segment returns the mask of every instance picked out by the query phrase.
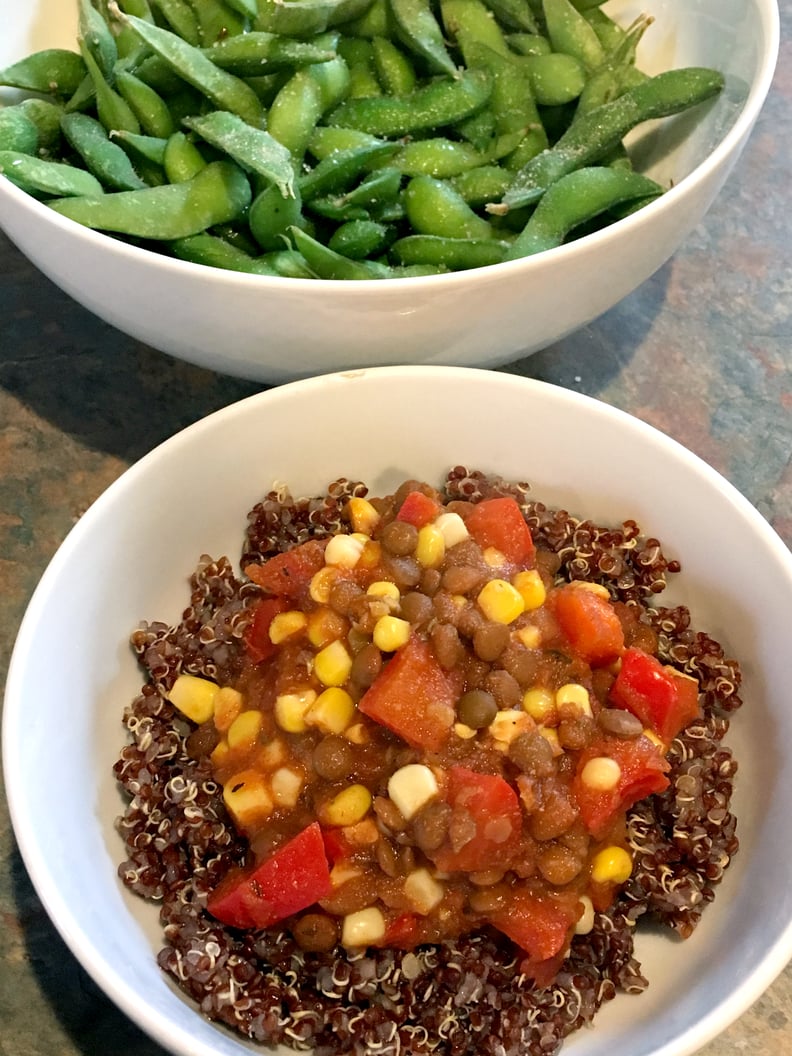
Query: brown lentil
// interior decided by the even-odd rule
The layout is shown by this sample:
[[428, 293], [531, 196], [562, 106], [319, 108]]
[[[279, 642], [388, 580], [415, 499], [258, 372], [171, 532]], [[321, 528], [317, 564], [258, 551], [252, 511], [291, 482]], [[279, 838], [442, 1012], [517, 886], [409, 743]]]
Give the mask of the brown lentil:
[[498, 705], [494, 696], [491, 692], [483, 689], [473, 689], [465, 693], [460, 699], [457, 706], [457, 714], [461, 722], [472, 729], [481, 729], [490, 725], [495, 718], [498, 710]]

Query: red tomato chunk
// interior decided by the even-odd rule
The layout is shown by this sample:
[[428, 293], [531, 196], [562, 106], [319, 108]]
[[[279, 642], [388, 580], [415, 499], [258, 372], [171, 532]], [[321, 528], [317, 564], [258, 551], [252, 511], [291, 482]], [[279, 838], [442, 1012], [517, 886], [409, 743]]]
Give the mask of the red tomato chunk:
[[616, 705], [629, 711], [637, 717], [665, 743], [669, 743], [685, 727], [701, 714], [698, 699], [699, 688], [697, 681], [661, 664], [656, 658], [637, 648], [629, 648], [622, 657], [620, 671], [610, 692], [610, 699]]

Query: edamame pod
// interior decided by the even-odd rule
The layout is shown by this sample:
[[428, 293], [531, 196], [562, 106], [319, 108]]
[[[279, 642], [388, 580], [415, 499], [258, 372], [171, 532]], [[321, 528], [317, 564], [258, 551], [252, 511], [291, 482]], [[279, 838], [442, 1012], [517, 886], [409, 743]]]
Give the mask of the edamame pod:
[[268, 132], [250, 126], [235, 114], [223, 111], [216, 111], [205, 115], [184, 119], [183, 124], [195, 132], [208, 143], [221, 150], [245, 169], [275, 183], [284, 197], [294, 194], [294, 171], [289, 151]]
[[335, 58], [335, 48], [330, 46], [330, 39], [315, 38], [305, 41], [282, 37], [270, 32], [256, 31], [225, 38], [202, 50], [203, 54], [217, 66], [239, 77], [251, 77], [282, 69], [290, 69], [314, 63], [322, 63]]
[[420, 234], [406, 236], [398, 240], [391, 246], [389, 254], [396, 262], [406, 265], [431, 265], [453, 271], [464, 270], [497, 264], [504, 260], [509, 247], [507, 242], [491, 239], [450, 238], [431, 235]]
[[489, 222], [476, 214], [453, 187], [449, 183], [426, 176], [418, 176], [410, 181], [404, 191], [404, 203], [408, 219], [416, 232], [460, 239], [490, 239], [495, 235]]
[[83, 59], [78, 53], [63, 49], [46, 49], [30, 55], [0, 70], [0, 85], [19, 89], [64, 97], [72, 96], [80, 86], [86, 76], [87, 72]]
[[373, 261], [360, 261], [352, 260], [330, 249], [297, 227], [292, 227], [291, 232], [295, 245], [316, 277], [326, 279], [361, 280], [388, 278], [389, 268]]
[[47, 196], [58, 197], [69, 196], [102, 195], [102, 187], [98, 180], [89, 172], [64, 163], [46, 160], [15, 151], [3, 150], [0, 154], [0, 172], [20, 188], [36, 196]]
[[390, 10], [401, 37], [407, 47], [425, 60], [433, 72], [457, 76], [457, 67], [446, 47], [441, 28], [433, 12], [428, 0], [389, 0]]
[[86, 114], [79, 113], [63, 114], [61, 121], [61, 128], [66, 139], [83, 160], [87, 168], [105, 187], [114, 190], [133, 190], [145, 187], [145, 183], [135, 170], [128, 156], [120, 145], [111, 141], [104, 127], [100, 122]]
[[0, 109], [0, 150], [9, 151], [33, 155], [37, 153], [39, 145], [39, 134], [36, 126], [17, 106]]
[[171, 242], [171, 250], [178, 259], [213, 267], [259, 275], [278, 275], [276, 268], [262, 257], [253, 257], [221, 238], [205, 233], [201, 233]]

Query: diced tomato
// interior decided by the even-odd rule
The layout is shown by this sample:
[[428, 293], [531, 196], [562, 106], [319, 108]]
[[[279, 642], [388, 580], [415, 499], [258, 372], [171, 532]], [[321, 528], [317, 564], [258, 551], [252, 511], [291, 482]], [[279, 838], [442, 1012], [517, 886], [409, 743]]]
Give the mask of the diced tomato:
[[610, 692], [610, 699], [613, 704], [634, 714], [664, 742], [669, 743], [683, 728], [700, 715], [697, 681], [661, 664], [657, 658], [637, 648], [633, 647], [626, 650], [623, 656], [620, 670]]
[[258, 929], [267, 927], [309, 906], [328, 895], [331, 889], [329, 870], [322, 833], [318, 822], [314, 822], [250, 872], [234, 871], [224, 878], [208, 900], [207, 909], [217, 919], [233, 928]]
[[281, 598], [265, 598], [260, 601], [255, 608], [253, 618], [247, 629], [244, 639], [246, 648], [249, 656], [254, 663], [259, 663], [271, 657], [276, 652], [277, 648], [270, 639], [269, 634], [270, 626], [274, 617], [288, 608], [288, 602]]
[[489, 922], [529, 954], [529, 961], [536, 969], [544, 962], [552, 961], [564, 952], [573, 928], [583, 908], [576, 895], [539, 895], [526, 888], [518, 888], [510, 893], [507, 906], [488, 915]]
[[413, 913], [403, 913], [387, 923], [385, 933], [380, 945], [400, 949], [409, 949], [416, 945], [418, 934], [418, 919]]
[[405, 498], [398, 512], [396, 519], [413, 525], [417, 528], [421, 528], [435, 519], [440, 511], [440, 505], [436, 500], [420, 491], [411, 491]]
[[327, 542], [319, 539], [309, 541], [270, 558], [263, 565], [251, 564], [244, 569], [251, 580], [272, 594], [295, 601], [305, 599], [313, 575], [324, 567], [324, 552]]
[[440, 665], [428, 644], [416, 636], [412, 636], [405, 646], [396, 651], [358, 703], [359, 711], [391, 730], [413, 746], [435, 751], [442, 747], [455, 720], [456, 682]]
[[[633, 740], [605, 737], [591, 744], [580, 756], [572, 787], [584, 823], [593, 837], [602, 838], [619, 814], [648, 795], [664, 791], [670, 785], [666, 773], [671, 767], [656, 745], [646, 737], [641, 736]], [[620, 776], [616, 786], [611, 791], [598, 791], [586, 785], [581, 776], [586, 763], [594, 757], [609, 757], [619, 764]]]
[[609, 600], [584, 587], [571, 584], [561, 587], [552, 593], [550, 603], [559, 625], [572, 650], [581, 658], [593, 666], [605, 665], [616, 659], [624, 649], [624, 637], [622, 625], [614, 608]]
[[492, 547], [503, 553], [508, 560], [523, 568], [531, 567], [534, 562], [535, 548], [531, 533], [518, 504], [514, 498], [507, 497], [483, 500], [474, 506], [465, 523], [469, 533], [482, 548]]
[[332, 865], [339, 861], [350, 857], [353, 852], [353, 848], [344, 835], [343, 829], [339, 827], [325, 828], [322, 831], [325, 853], [329, 861]]
[[[454, 766], [448, 770], [447, 800], [452, 809], [449, 835], [437, 851], [430, 855], [442, 871], [463, 871], [472, 872], [492, 867], [505, 868], [509, 865], [519, 840], [522, 822], [521, 810], [515, 790], [500, 775], [479, 773], [461, 766]], [[458, 841], [468, 836], [468, 828], [471, 834], [460, 846]]]

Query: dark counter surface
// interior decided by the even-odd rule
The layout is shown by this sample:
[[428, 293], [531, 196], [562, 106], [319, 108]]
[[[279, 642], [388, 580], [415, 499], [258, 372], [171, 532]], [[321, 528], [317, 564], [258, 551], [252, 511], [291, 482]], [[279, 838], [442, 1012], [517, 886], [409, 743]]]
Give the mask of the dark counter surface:
[[[631, 412], [680, 441], [728, 478], [764, 515], [788, 546], [792, 546], [792, 99], [792, 0], [782, 0], [782, 48], [773, 89], [747, 148], [710, 212], [668, 264], [605, 316], [555, 346], [501, 369], [567, 386]], [[98, 320], [54, 287], [0, 234], [0, 682], [4, 681], [15, 634], [36, 581], [77, 517], [126, 467], [168, 436], [212, 411], [262, 388], [195, 368], [139, 344]], [[114, 1009], [71, 956], [39, 904], [18, 853], [0, 789], [0, 1055], [5, 1056], [163, 1056], [162, 1051]], [[702, 1056], [778, 1056], [792, 1051], [792, 970], [790, 966], [750, 1011], [702, 1051]]]

